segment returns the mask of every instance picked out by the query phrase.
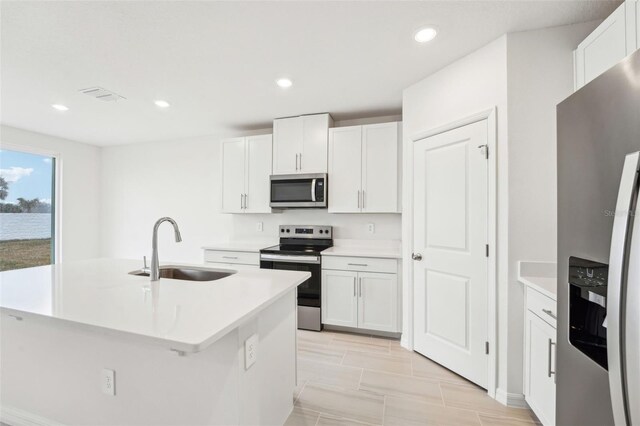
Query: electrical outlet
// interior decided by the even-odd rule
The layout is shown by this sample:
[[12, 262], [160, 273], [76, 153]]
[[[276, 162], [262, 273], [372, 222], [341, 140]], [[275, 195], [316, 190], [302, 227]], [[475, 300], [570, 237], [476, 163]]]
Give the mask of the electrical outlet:
[[245, 370], [248, 370], [256, 361], [257, 357], [258, 335], [254, 334], [248, 338], [245, 342]]
[[263, 222], [257, 222], [257, 230], [258, 232], [262, 232], [263, 230]]
[[375, 224], [373, 223], [368, 223], [367, 228], [368, 232], [372, 234], [375, 233]]
[[106, 395], [115, 396], [115, 371], [108, 369], [103, 369], [101, 373], [101, 384], [102, 392]]

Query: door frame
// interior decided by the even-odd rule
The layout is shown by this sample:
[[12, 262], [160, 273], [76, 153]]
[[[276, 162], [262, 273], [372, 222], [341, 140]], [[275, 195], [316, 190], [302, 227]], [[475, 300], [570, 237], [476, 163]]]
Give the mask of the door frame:
[[413, 310], [414, 294], [413, 269], [411, 255], [413, 248], [413, 178], [414, 174], [413, 163], [414, 144], [423, 139], [480, 121], [487, 120], [487, 140], [489, 155], [488, 163], [487, 202], [487, 226], [489, 250], [487, 275], [488, 293], [488, 313], [487, 324], [489, 348], [487, 392], [492, 398], [496, 398], [497, 376], [497, 317], [497, 208], [497, 113], [496, 106], [448, 123], [412, 135], [405, 143], [404, 168], [404, 184], [407, 197], [403, 197], [403, 220], [407, 223], [403, 240], [404, 270], [406, 278], [403, 282], [403, 310], [404, 324], [401, 343], [406, 348], [413, 351], [414, 347], [414, 314]]

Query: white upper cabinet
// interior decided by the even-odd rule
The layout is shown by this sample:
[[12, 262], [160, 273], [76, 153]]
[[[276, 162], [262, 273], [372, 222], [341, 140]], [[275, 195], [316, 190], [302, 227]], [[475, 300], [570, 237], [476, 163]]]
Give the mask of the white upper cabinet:
[[354, 126], [352, 127], [334, 128], [330, 129], [329, 170], [329, 187], [328, 206], [329, 212], [338, 213], [360, 212], [361, 196], [362, 166], [362, 126]]
[[235, 138], [231, 139], [223, 140], [221, 144], [222, 156], [222, 211], [229, 213], [241, 213], [243, 209], [244, 185], [245, 163], [245, 138]]
[[246, 192], [244, 213], [270, 213], [270, 179], [272, 163], [272, 135], [261, 135], [246, 137], [246, 165], [247, 163], [245, 178]]
[[272, 155], [272, 135], [260, 135], [247, 137], [229, 139], [223, 140], [221, 144], [222, 176], [222, 211], [226, 213], [271, 213], [269, 205], [270, 195], [269, 177], [271, 173]]
[[575, 89], [577, 90], [616, 64], [625, 57], [633, 52], [640, 46], [638, 26], [638, 5], [636, 0], [628, 0], [622, 4], [593, 31], [585, 40], [580, 43], [574, 53], [575, 69]]
[[329, 113], [278, 119], [274, 120], [273, 163], [273, 174], [294, 174], [327, 173], [327, 155], [328, 133], [329, 127], [333, 125], [333, 121]]
[[401, 122], [334, 128], [329, 130], [329, 183], [328, 212], [333, 213], [400, 213], [399, 190], [399, 170], [401, 134]]
[[362, 212], [374, 213], [387, 212], [396, 212], [400, 211], [398, 196], [399, 168], [398, 155], [400, 139], [400, 122], [363, 126], [362, 137]]

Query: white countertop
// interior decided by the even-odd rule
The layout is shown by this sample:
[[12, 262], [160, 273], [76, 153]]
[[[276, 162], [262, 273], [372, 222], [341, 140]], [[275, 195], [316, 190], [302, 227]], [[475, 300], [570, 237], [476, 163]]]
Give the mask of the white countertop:
[[390, 240], [334, 240], [334, 246], [321, 252], [322, 256], [339, 256], [360, 257], [387, 258], [402, 259], [402, 253], [400, 241]]
[[525, 285], [530, 287], [551, 298], [557, 301], [557, 264], [553, 262], [536, 262], [520, 261], [518, 264], [518, 281]]
[[250, 241], [241, 240], [233, 241], [216, 242], [202, 247], [202, 249], [208, 250], [231, 251], [247, 252], [258, 253], [262, 249], [278, 244], [278, 239], [272, 240]]
[[228, 277], [209, 282], [201, 282], [165, 279], [152, 283], [148, 277], [127, 274], [141, 267], [138, 260], [96, 259], [4, 272], [0, 272], [0, 312], [25, 319], [34, 317], [131, 337], [186, 352], [199, 352], [257, 313], [310, 277], [308, 272], [257, 269], [250, 271], [240, 271]]

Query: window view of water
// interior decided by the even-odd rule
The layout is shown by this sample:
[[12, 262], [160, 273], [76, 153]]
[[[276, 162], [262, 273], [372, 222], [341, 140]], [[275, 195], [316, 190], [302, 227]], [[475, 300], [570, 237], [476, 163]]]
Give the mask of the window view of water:
[[31, 153], [2, 149], [0, 153], [0, 271], [52, 264], [54, 260], [55, 222], [54, 218], [55, 192], [54, 188], [55, 176], [55, 158]]

